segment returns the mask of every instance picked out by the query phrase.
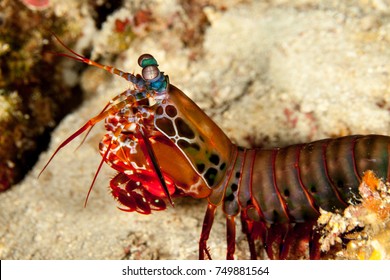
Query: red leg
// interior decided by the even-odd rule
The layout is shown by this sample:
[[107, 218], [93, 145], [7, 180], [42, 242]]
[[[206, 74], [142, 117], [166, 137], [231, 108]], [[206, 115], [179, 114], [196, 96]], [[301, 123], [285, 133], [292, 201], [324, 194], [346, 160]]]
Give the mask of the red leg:
[[[315, 258], [316, 256], [312, 255], [319, 249], [311, 246], [316, 245], [313, 235], [313, 222], [306, 222], [304, 223], [298, 223], [292, 226], [290, 226], [281, 244], [280, 248], [279, 259], [296, 259], [304, 257], [309, 253], [310, 258]], [[307, 251], [309, 246], [309, 252]]]
[[234, 216], [228, 216], [226, 217], [227, 235], [227, 252], [226, 259], [228, 260], [232, 260], [234, 259], [235, 245], [236, 230], [235, 229], [235, 221]]
[[255, 248], [253, 234], [253, 225], [254, 227], [253, 221], [250, 221], [247, 216], [246, 213], [247, 212], [242, 211], [241, 214], [241, 218], [242, 230], [244, 234], [246, 234], [248, 244], [250, 252], [250, 257], [252, 260], [256, 260], [257, 258], [256, 250]]
[[281, 244], [282, 244], [289, 229], [289, 225], [283, 224], [272, 224], [266, 232], [265, 245], [266, 251], [268, 256], [271, 260], [277, 258], [279, 258], [279, 256], [281, 249]]
[[205, 253], [207, 257], [207, 258], [211, 260], [211, 256], [207, 247], [207, 241], [209, 238], [209, 236], [214, 219], [216, 208], [216, 206], [212, 204], [208, 204], [206, 213], [204, 218], [202, 230], [200, 239], [199, 244], [199, 257], [200, 261], [205, 259]]
[[321, 256], [319, 238], [320, 240], [321, 235], [318, 233], [316, 229], [312, 229], [311, 235], [309, 243], [309, 255], [311, 260], [319, 260]]

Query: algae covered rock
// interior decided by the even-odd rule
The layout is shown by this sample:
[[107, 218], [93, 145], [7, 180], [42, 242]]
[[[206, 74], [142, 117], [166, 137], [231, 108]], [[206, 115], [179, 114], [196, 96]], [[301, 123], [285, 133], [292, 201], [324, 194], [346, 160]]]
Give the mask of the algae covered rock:
[[70, 87], [65, 85], [61, 77], [61, 66], [49, 55], [45, 55], [45, 51], [54, 48], [46, 38], [50, 38], [50, 30], [61, 35], [65, 24], [64, 20], [56, 16], [52, 10], [34, 11], [26, 6], [20, 1], [11, 1], [5, 0], [0, 2], [0, 149], [0, 191], [6, 189], [19, 180], [35, 162], [38, 156], [38, 152], [48, 145], [48, 133], [58, 121], [72, 106], [75, 96], [71, 94]]

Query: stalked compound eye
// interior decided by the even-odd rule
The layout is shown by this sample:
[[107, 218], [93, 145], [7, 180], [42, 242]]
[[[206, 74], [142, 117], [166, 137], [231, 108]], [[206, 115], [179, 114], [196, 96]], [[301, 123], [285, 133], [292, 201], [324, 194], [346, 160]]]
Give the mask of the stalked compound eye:
[[158, 66], [158, 64], [157, 62], [152, 55], [148, 54], [144, 54], [140, 56], [138, 60], [138, 63], [140, 67], [145, 68], [147, 66]]
[[142, 76], [144, 80], [151, 82], [156, 81], [160, 76], [160, 72], [157, 66], [146, 66], [142, 71]]
[[142, 68], [142, 78], [146, 83], [149, 90], [155, 90], [159, 94], [165, 93], [168, 85], [168, 77], [164, 75], [164, 73], [159, 70], [157, 61], [152, 55], [148, 54], [143, 54], [138, 58], [138, 63]]
[[158, 68], [158, 64], [154, 57], [152, 55], [148, 54], [144, 54], [140, 56], [138, 60], [138, 64], [143, 68], [142, 72], [142, 76], [144, 80], [151, 82], [153, 82], [160, 78], [160, 72]]

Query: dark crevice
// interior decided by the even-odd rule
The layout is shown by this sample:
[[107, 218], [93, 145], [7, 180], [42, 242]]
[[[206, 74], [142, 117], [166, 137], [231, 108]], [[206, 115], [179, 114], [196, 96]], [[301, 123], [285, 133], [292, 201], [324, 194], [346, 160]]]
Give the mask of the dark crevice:
[[102, 25], [106, 20], [106, 18], [123, 5], [123, 0], [114, 0], [110, 1], [105, 1], [100, 5], [97, 4], [98, 1], [91, 1], [91, 5], [94, 9], [93, 13], [92, 14], [95, 21], [95, 26], [96, 24], [97, 29], [101, 29]]

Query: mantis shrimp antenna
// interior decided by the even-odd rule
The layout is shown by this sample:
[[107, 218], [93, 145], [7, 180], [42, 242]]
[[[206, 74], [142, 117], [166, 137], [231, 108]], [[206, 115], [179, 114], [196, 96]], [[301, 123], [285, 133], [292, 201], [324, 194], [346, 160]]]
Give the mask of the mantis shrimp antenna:
[[139, 89], [145, 87], [145, 80], [139, 75], [135, 75], [131, 73], [123, 71], [111, 66], [103, 65], [97, 62], [91, 60], [77, 53], [64, 44], [61, 39], [55, 34], [51, 32], [51, 33], [64, 48], [69, 51], [72, 55], [64, 53], [52, 53], [59, 56], [66, 57], [88, 64], [107, 71], [111, 73], [119, 76], [125, 79], [133, 84]]

